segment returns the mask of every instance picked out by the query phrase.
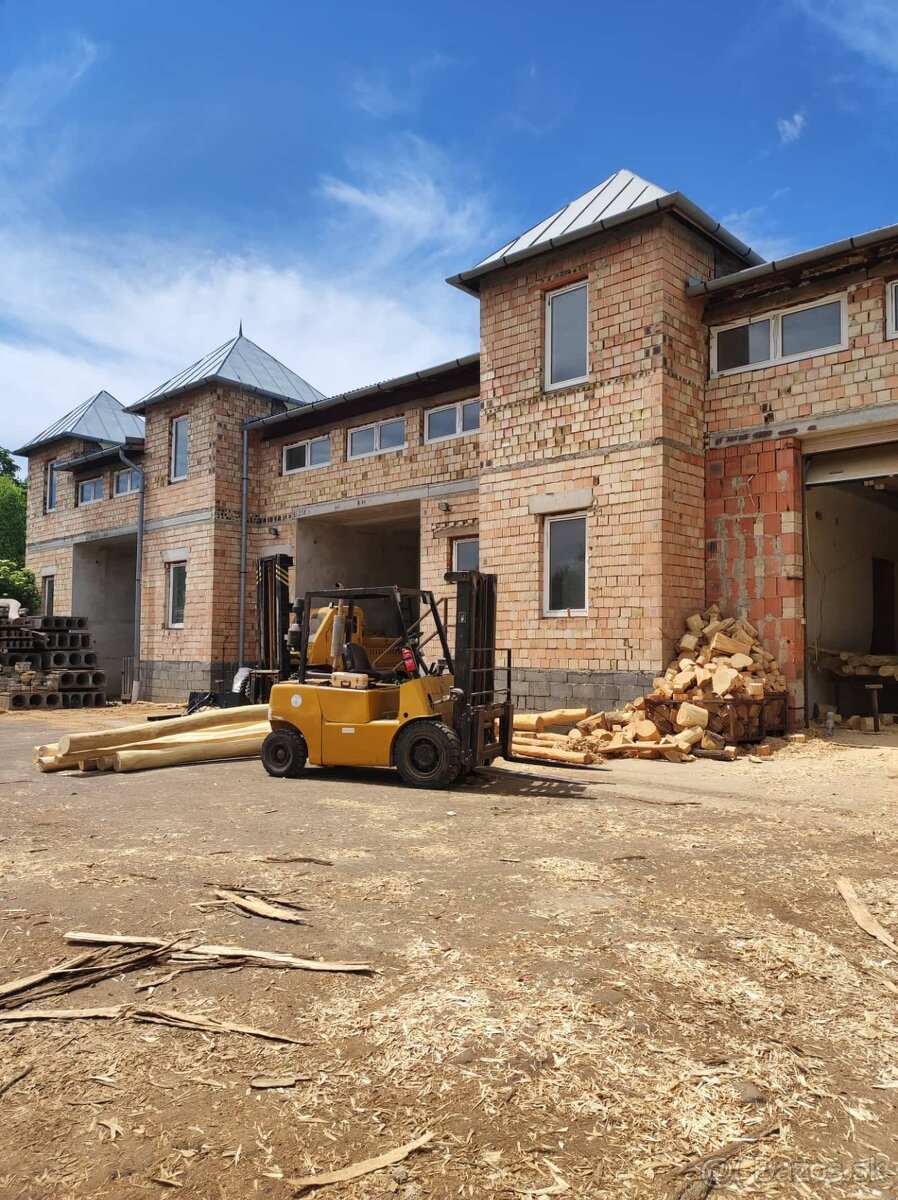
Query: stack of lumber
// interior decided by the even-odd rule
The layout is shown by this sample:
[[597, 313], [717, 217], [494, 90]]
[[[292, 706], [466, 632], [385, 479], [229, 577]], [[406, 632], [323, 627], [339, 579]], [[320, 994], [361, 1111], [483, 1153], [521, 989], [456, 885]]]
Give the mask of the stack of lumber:
[[62, 737], [57, 744], [34, 747], [34, 761], [42, 772], [66, 770], [126, 772], [199, 762], [259, 756], [264, 738], [271, 732], [265, 704], [210, 711], [168, 720], [72, 734]]
[[845, 651], [820, 649], [816, 651], [818, 665], [836, 674], [844, 676], [859, 676], [878, 677], [884, 680], [894, 679], [898, 680], [898, 656], [886, 655], [862, 654]]
[[103, 707], [106, 703], [106, 673], [98, 668], [98, 655], [93, 648], [87, 618], [70, 616], [0, 618], [0, 708], [12, 710], [45, 707]]

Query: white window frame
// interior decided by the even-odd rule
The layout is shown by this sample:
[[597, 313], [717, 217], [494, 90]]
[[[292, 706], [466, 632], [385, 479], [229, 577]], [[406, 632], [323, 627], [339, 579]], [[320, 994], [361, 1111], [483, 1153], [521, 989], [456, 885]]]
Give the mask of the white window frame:
[[[183, 414], [170, 420], [170, 469], [169, 482], [175, 482], [182, 481], [188, 478], [189, 472], [189, 414]], [[187, 458], [184, 473], [180, 475], [175, 475], [175, 465], [177, 437], [177, 429], [182, 426], [185, 428], [187, 441]]]
[[[482, 413], [482, 402], [480, 397], [470, 397], [453, 404], [441, 405], [424, 411], [424, 440], [426, 444], [438, 443], [457, 438], [474, 436], [480, 433], [480, 417]], [[450, 410], [455, 410], [455, 433], [431, 437], [428, 432], [430, 415]], [[462, 425], [462, 416], [463, 408], [473, 403], [477, 403], [479, 409], [478, 426], [476, 430], [463, 430]]]
[[[103, 476], [87, 478], [78, 481], [78, 506], [80, 507], [99, 502], [105, 499], [105, 482]], [[86, 484], [97, 484], [98, 482], [102, 488], [102, 494], [85, 499], [82, 494], [82, 490]]]
[[[544, 378], [544, 391], [548, 392], [570, 387], [587, 382], [589, 378], [589, 309], [590, 297], [588, 280], [584, 279], [546, 292], [545, 297], [545, 313]], [[579, 289], [585, 290], [587, 319], [586, 326], [586, 373], [579, 377], [574, 377], [556, 382], [551, 382], [552, 374], [551, 346], [552, 338], [552, 301], [558, 296]]]
[[[140, 485], [139, 478], [142, 473], [139, 468], [125, 468], [115, 473], [113, 483], [113, 497], [129, 495], [140, 491]], [[118, 488], [118, 480], [125, 475], [129, 476], [129, 480], [132, 484], [134, 480], [134, 475], [138, 476], [137, 486], [132, 486], [120, 491]]]
[[[331, 441], [329, 434], [319, 437], [293, 443], [282, 447], [282, 476], [291, 475], [325, 467], [331, 465]], [[302, 467], [288, 468], [286, 464], [288, 451], [297, 449], [302, 447], [306, 447], [306, 465]], [[328, 457], [326, 463], [311, 463], [311, 446], [321, 442], [326, 443], [328, 448]]]
[[[543, 523], [543, 617], [574, 617], [587, 616], [589, 611], [589, 515], [587, 511], [580, 510], [546, 516]], [[584, 519], [584, 594], [585, 606], [581, 609], [566, 609], [554, 610], [549, 607], [550, 587], [550, 533], [552, 525], [558, 522], [573, 519]]]
[[175, 570], [183, 567], [184, 573], [185, 617], [186, 610], [187, 559], [178, 559], [167, 563], [166, 627], [170, 629], [184, 629], [184, 618], [179, 622], [173, 621], [174, 584]]
[[[809, 358], [842, 351], [848, 348], [847, 292], [842, 292], [786, 308], [773, 309], [722, 325], [712, 327], [710, 342], [711, 367], [710, 378], [717, 378], [794, 362]], [[839, 343], [786, 356], [781, 354], [781, 320], [785, 317], [801, 311], [831, 304], [839, 301], [841, 308], [841, 335]], [[717, 357], [717, 335], [732, 329], [759, 323], [766, 320], [770, 320], [770, 336], [771, 354], [768, 359], [718, 371], [716, 367]]]
[[[44, 504], [45, 502], [45, 513], [55, 512], [58, 506], [59, 494], [59, 477], [55, 467], [62, 460], [54, 458], [48, 461], [45, 483]], [[55, 479], [53, 502], [51, 506], [50, 502], [51, 482]]]
[[[54, 615], [53, 610], [55, 607], [55, 598], [56, 568], [45, 573], [41, 578], [41, 611], [43, 615], [48, 616]], [[47, 602], [48, 592], [50, 596], [49, 612], [47, 608]]]
[[[401, 415], [347, 429], [346, 452], [348, 460], [355, 460], [375, 456], [380, 454], [401, 451], [408, 448], [408, 425], [406, 415]], [[382, 449], [380, 445], [380, 431], [382, 427], [400, 420], [403, 422], [405, 439], [401, 445], [387, 447]], [[352, 453], [352, 435], [370, 429], [375, 429], [375, 449], [360, 453]]]
[[458, 553], [457, 555], [458, 546], [463, 543], [478, 542], [478, 561], [479, 559], [479, 543], [480, 539], [479, 534], [468, 536], [464, 536], [452, 539], [452, 571], [459, 571], [458, 562]]
[[893, 339], [898, 337], [898, 320], [896, 320], [896, 304], [898, 304], [898, 280], [893, 280], [888, 283], [886, 290], [886, 319], [885, 326], [887, 339]]

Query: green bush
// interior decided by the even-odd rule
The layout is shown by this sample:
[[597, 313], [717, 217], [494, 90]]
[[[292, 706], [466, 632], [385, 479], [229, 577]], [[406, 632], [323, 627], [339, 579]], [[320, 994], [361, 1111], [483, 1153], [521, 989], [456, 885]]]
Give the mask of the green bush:
[[40, 607], [41, 601], [39, 589], [34, 575], [32, 571], [8, 559], [0, 559], [0, 599], [9, 598], [17, 600], [31, 612], [36, 612]]

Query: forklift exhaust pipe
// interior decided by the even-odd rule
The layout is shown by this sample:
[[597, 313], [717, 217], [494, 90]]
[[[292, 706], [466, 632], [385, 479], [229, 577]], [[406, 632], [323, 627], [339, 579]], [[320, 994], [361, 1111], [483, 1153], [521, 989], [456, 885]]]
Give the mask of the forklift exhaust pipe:
[[335, 616], [332, 631], [331, 652], [332, 666], [334, 670], [338, 670], [342, 662], [342, 651], [345, 640], [346, 614], [341, 603]]

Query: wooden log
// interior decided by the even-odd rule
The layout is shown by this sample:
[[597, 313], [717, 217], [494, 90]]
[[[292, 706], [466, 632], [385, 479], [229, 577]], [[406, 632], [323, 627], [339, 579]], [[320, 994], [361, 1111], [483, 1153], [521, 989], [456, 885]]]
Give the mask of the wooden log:
[[754, 664], [750, 655], [745, 653], [738, 652], [730, 657], [730, 666], [739, 672], [751, 670]]
[[228, 709], [214, 710], [161, 722], [153, 722], [67, 735], [59, 739], [59, 753], [65, 755], [101, 750], [107, 750], [170, 737], [177, 734], [225, 726], [238, 727], [267, 719], [268, 705], [249, 705]]
[[719, 749], [707, 749], [700, 747], [694, 747], [692, 752], [696, 757], [710, 759], [718, 761], [731, 762], [736, 760], [738, 755], [736, 746], [729, 745]]
[[563, 725], [574, 725], [590, 716], [592, 710], [588, 707], [582, 708], [560, 709], [547, 711], [539, 714], [542, 719], [544, 727], [555, 727]]
[[633, 728], [634, 740], [645, 742], [659, 742], [661, 737], [660, 731], [652, 720], [643, 720], [636, 723]]
[[515, 712], [513, 716], [513, 731], [543, 732], [545, 724], [543, 717], [538, 714], [528, 714]]
[[752, 648], [751, 642], [743, 634], [740, 641], [722, 631], [718, 631], [711, 640], [710, 649], [713, 655], [728, 655], [750, 652]]
[[588, 734], [599, 728], [606, 728], [606, 712], [598, 712], [577, 722], [576, 728], [582, 732]]
[[734, 685], [739, 678], [739, 672], [731, 667], [723, 666], [719, 666], [714, 672], [711, 683], [712, 689], [717, 696], [725, 696], [732, 690]]
[[701, 748], [704, 750], [722, 750], [726, 743], [726, 738], [722, 735], [706, 729], [703, 734], [701, 741]]
[[514, 755], [542, 761], [561, 763], [569, 763], [579, 765], [592, 765], [594, 761], [593, 755], [587, 751], [566, 751], [559, 748], [544, 746], [529, 742], [513, 742], [512, 750]]
[[700, 725], [693, 725], [682, 730], [674, 736], [674, 741], [678, 747], [690, 749], [702, 741], [704, 730]]
[[683, 728], [694, 726], [707, 727], [708, 723], [708, 714], [707, 710], [689, 702], [684, 702], [677, 711], [676, 718], [676, 724]]
[[117, 772], [126, 772], [210, 761], [259, 756], [266, 734], [256, 734], [242, 736], [236, 733], [233, 738], [219, 743], [205, 744], [200, 742], [157, 749], [149, 748], [118, 750], [113, 755], [113, 769]]

